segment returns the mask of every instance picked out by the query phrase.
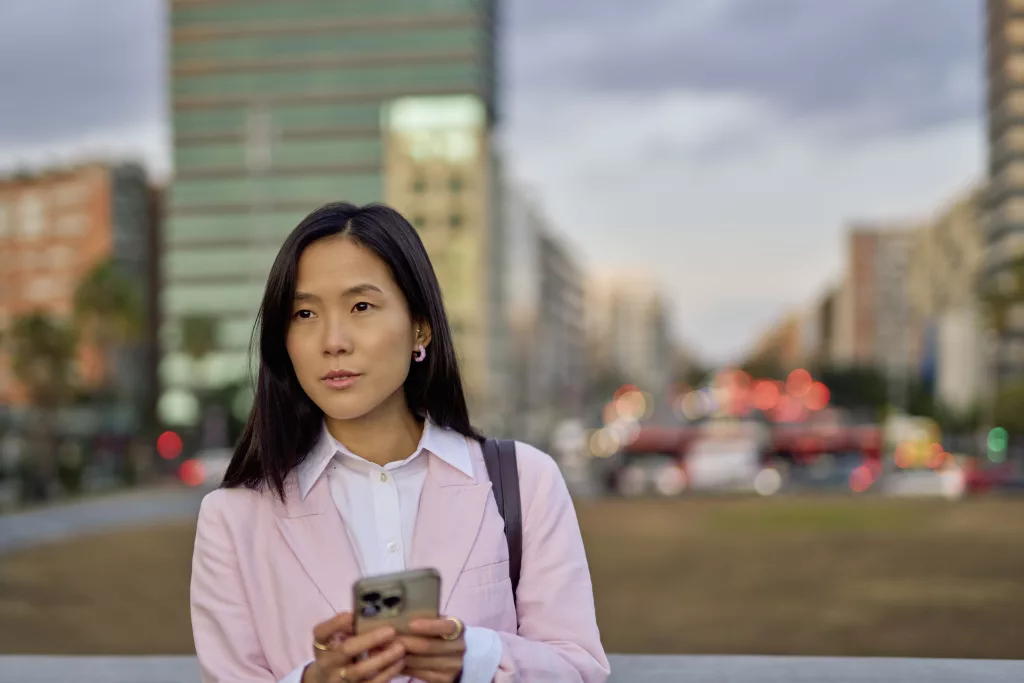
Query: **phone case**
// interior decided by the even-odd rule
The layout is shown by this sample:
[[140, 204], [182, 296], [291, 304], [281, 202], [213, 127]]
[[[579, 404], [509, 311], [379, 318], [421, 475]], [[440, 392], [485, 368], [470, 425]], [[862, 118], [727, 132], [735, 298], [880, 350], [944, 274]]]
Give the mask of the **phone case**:
[[354, 629], [357, 634], [385, 625], [393, 626], [399, 633], [407, 633], [409, 622], [418, 618], [437, 618], [439, 614], [440, 590], [440, 576], [437, 570], [428, 568], [361, 578], [354, 585], [353, 603]]

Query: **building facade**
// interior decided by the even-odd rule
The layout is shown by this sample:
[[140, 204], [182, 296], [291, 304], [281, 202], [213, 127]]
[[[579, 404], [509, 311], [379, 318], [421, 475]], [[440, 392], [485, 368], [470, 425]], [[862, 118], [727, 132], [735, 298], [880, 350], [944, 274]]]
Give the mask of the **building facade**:
[[584, 279], [580, 265], [572, 258], [567, 247], [554, 236], [537, 202], [518, 188], [506, 184], [505, 205], [507, 284], [506, 314], [508, 318], [510, 371], [507, 386], [510, 403], [506, 421], [511, 434], [535, 444], [545, 444], [559, 420], [577, 418], [583, 414], [587, 379], [587, 355], [584, 310]]
[[635, 384], [648, 391], [659, 395], [674, 380], [675, 360], [667, 312], [657, 284], [641, 274], [617, 273], [592, 276], [587, 283], [585, 312], [589, 361], [592, 375], [598, 378], [611, 378]]
[[978, 278], [982, 298], [995, 298], [1003, 301], [1005, 310], [999, 321], [989, 319], [995, 337], [993, 365], [997, 376], [1003, 379], [1024, 380], [1024, 269], [1020, 266], [1024, 257], [1024, 0], [986, 0], [987, 31], [987, 79], [988, 187], [984, 202], [983, 234], [986, 247], [984, 266]]
[[811, 316], [801, 311], [793, 311], [785, 315], [766, 330], [756, 341], [743, 365], [755, 376], [779, 373], [785, 374], [794, 369], [804, 366], [814, 346]]
[[500, 200], [500, 185], [496, 180], [497, 171], [490, 149], [490, 132], [484, 107], [476, 96], [404, 97], [386, 104], [383, 114], [385, 201], [410, 218], [424, 242], [441, 285], [461, 367], [468, 402], [475, 421], [488, 433], [501, 432], [499, 421], [507, 412], [508, 355], [505, 348], [508, 334], [504, 310], [505, 272], [503, 222], [492, 214], [492, 206]]
[[[388, 200], [418, 220], [460, 331], [455, 342], [465, 364], [472, 400], [485, 404], [495, 391], [485, 340], [499, 314], [487, 308], [501, 294], [482, 282], [489, 275], [494, 247], [491, 130], [495, 119], [494, 2], [469, 0], [357, 0], [342, 2], [315, 0], [174, 0], [171, 6], [171, 88], [175, 177], [168, 199], [165, 250], [161, 375], [168, 389], [163, 405], [168, 413], [183, 413], [195, 381], [217, 386], [244, 383], [248, 367], [247, 350], [265, 279], [281, 241], [309, 211], [326, 202], [344, 200], [359, 204]], [[204, 360], [200, 377], [182, 346], [182, 320], [199, 316], [216, 321], [218, 346]]]
[[860, 225], [849, 232], [847, 272], [845, 314], [850, 316], [847, 326], [840, 325], [851, 337], [848, 356], [849, 364], [874, 366], [891, 373], [907, 373], [916, 363], [915, 355], [916, 343], [910, 320], [909, 276], [910, 260], [915, 238], [915, 228], [904, 225]]
[[909, 291], [912, 324], [918, 335], [916, 352], [921, 380], [932, 389], [938, 401], [953, 410], [964, 412], [974, 407], [980, 399], [986, 382], [983, 313], [978, 301], [979, 276], [986, 258], [986, 248], [980, 212], [984, 189], [973, 189], [957, 199], [931, 222], [923, 226], [915, 236], [909, 275]]
[[[5, 329], [19, 316], [39, 311], [69, 323], [74, 313], [75, 294], [79, 283], [95, 266], [109, 259], [138, 285], [144, 312], [151, 313], [146, 305], [157, 285], [148, 266], [155, 249], [156, 228], [153, 223], [152, 195], [144, 168], [135, 164], [108, 165], [96, 163], [0, 179], [0, 331]], [[87, 389], [109, 384], [147, 404], [153, 400], [152, 337], [118, 350], [114, 357], [105, 357], [96, 349], [80, 344], [77, 365], [78, 382]], [[10, 360], [0, 349], [0, 404], [24, 405], [28, 398], [24, 388], [15, 380]], [[144, 328], [152, 326], [153, 319], [141, 320]]]

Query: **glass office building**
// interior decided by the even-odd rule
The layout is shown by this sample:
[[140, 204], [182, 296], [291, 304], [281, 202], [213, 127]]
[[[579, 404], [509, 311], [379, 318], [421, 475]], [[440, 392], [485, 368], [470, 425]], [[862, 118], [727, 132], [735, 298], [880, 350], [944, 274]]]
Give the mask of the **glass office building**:
[[[167, 390], [160, 406], [165, 417], [187, 422], [191, 391], [198, 382], [215, 388], [244, 380], [248, 369], [247, 349], [266, 274], [285, 235], [313, 208], [330, 201], [387, 201], [409, 215], [416, 212], [424, 239], [436, 245], [431, 257], [446, 257], [449, 240], [426, 236], [444, 220], [452, 236], [464, 232], [487, 235], [496, 229], [485, 206], [496, 200], [490, 192], [490, 132], [495, 119], [494, 0], [173, 0], [170, 13], [171, 85], [175, 177], [168, 201], [163, 270], [162, 379]], [[440, 184], [431, 181], [437, 165], [421, 170], [401, 154], [388, 153], [389, 130], [396, 106], [404, 112], [428, 111], [462, 112], [463, 118], [441, 117], [448, 128], [463, 121], [479, 144], [477, 164], [459, 181], [450, 172]], [[216, 347], [198, 360], [186, 352], [181, 322], [191, 317], [216, 321]], [[460, 209], [475, 188], [485, 208]], [[475, 244], [485, 262], [494, 256], [486, 238]], [[408, 191], [387, 178], [397, 170], [412, 186]], [[428, 202], [437, 218], [428, 223], [417, 203]], [[447, 298], [453, 287], [478, 287], [482, 283], [442, 284]], [[493, 287], [481, 287], [494, 300]]]

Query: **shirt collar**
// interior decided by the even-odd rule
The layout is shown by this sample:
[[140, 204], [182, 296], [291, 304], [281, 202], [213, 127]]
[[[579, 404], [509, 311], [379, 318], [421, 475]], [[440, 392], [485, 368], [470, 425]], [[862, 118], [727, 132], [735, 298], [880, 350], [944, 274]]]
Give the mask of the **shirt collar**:
[[[409, 457], [411, 458], [425, 451], [433, 455], [468, 476], [473, 477], [472, 460], [466, 438], [456, 431], [440, 427], [427, 418], [424, 424], [423, 432], [417, 448]], [[298, 468], [297, 474], [301, 498], [305, 498], [335, 456], [341, 453], [357, 458], [363, 459], [349, 450], [331, 435], [323, 422], [318, 440]]]

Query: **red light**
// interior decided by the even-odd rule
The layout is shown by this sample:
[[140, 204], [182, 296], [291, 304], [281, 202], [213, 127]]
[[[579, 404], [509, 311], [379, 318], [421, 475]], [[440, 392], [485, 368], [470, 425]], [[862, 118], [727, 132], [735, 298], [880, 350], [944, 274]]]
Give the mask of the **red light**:
[[804, 397], [810, 389], [813, 381], [810, 373], [804, 369], [796, 369], [791, 372], [786, 381], [786, 389], [792, 396], [799, 397]]
[[850, 487], [853, 492], [858, 493], [862, 493], [868, 490], [873, 482], [874, 478], [871, 471], [868, 467], [861, 465], [854, 469], [850, 476]]
[[181, 438], [174, 432], [170, 431], [166, 431], [159, 436], [157, 440], [157, 451], [160, 456], [167, 460], [174, 460], [180, 455], [183, 449], [183, 443]]
[[200, 486], [205, 480], [205, 467], [201, 461], [194, 459], [190, 459], [183, 462], [179, 468], [178, 475], [182, 482], [189, 486]]
[[764, 412], [770, 411], [778, 405], [780, 393], [779, 387], [773, 382], [769, 380], [761, 380], [755, 385], [753, 393], [753, 402], [755, 407]]
[[830, 399], [830, 391], [823, 383], [815, 381], [810, 386], [804, 398], [804, 404], [806, 408], [812, 411], [818, 411], [822, 410], [828, 406]]

